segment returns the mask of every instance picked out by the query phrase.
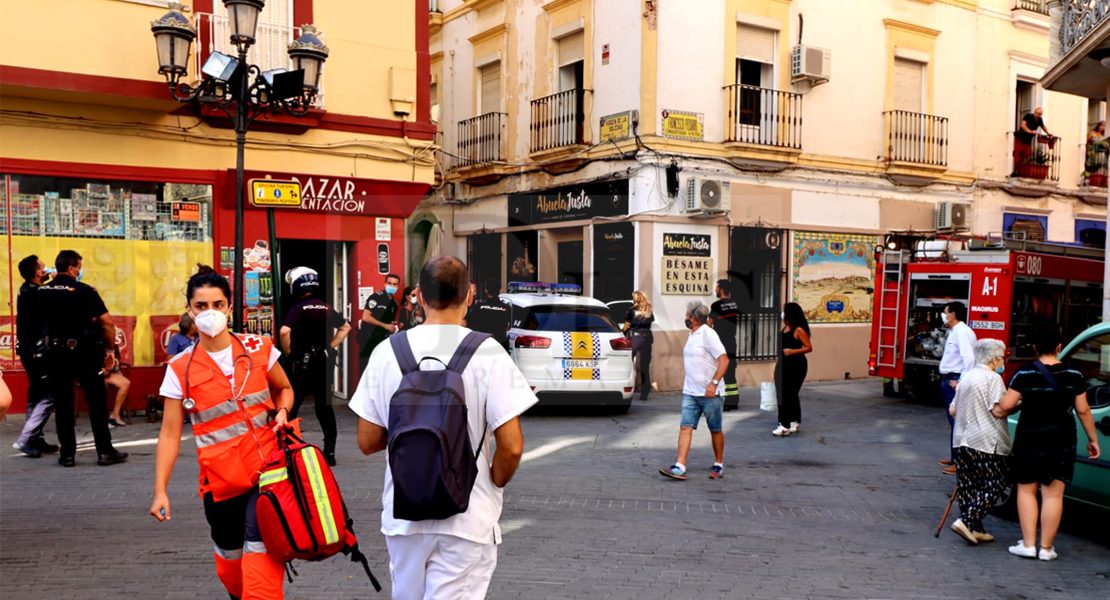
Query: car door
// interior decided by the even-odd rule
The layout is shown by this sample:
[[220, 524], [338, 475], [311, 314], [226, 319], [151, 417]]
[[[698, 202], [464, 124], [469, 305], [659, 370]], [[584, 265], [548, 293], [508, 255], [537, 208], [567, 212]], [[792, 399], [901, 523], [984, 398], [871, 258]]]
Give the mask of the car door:
[[1098, 459], [1090, 459], [1087, 450], [1087, 439], [1077, 414], [1076, 418], [1077, 436], [1077, 459], [1073, 479], [1067, 488], [1067, 495], [1082, 500], [1110, 508], [1110, 437], [1110, 333], [1090, 337], [1080, 341], [1062, 359], [1082, 373], [1086, 379], [1088, 387], [1087, 398], [1091, 408], [1101, 453]]
[[626, 320], [627, 315], [634, 303], [630, 300], [620, 300], [607, 303], [611, 318], [616, 325], [622, 328]]

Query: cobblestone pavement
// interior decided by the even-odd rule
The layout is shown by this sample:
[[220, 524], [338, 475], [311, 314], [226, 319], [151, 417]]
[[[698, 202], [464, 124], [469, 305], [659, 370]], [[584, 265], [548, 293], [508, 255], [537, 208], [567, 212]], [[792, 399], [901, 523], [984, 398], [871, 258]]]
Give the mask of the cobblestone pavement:
[[[1052, 564], [1010, 557], [1005, 547], [1021, 536], [1018, 523], [989, 516], [986, 525], [999, 541], [973, 548], [946, 528], [937, 540], [933, 536], [956, 480], [941, 474], [936, 459], [947, 454], [948, 427], [941, 409], [881, 397], [876, 381], [811, 384], [803, 390], [804, 421], [801, 436], [772, 438], [773, 414], [758, 412], [757, 390], [743, 389], [741, 411], [726, 413], [726, 472], [723, 481], [708, 480], [712, 457], [704, 424], [695, 434], [688, 482], [663, 479], [656, 470], [674, 461], [680, 397], [668, 393], [635, 404], [627, 415], [528, 414], [523, 421], [527, 452], [519, 473], [507, 489], [499, 563], [489, 594], [490, 599], [606, 598], [638, 600], [700, 598], [974, 598], [1053, 599], [1106, 598], [1110, 573], [1110, 527], [1107, 513], [1069, 502], [1057, 547], [1061, 558]], [[186, 441], [171, 486], [174, 520], [160, 525], [148, 516], [157, 426], [139, 422], [114, 431], [116, 444], [133, 455], [129, 464], [97, 468], [93, 450], [80, 452], [76, 469], [63, 469], [51, 458], [29, 460], [11, 448], [21, 422], [0, 422], [0, 594], [5, 600], [153, 598], [186, 599], [225, 597], [214, 574], [207, 528], [195, 491], [196, 469], [192, 444]], [[388, 559], [378, 527], [384, 457], [362, 458], [354, 444], [354, 416], [342, 408], [338, 476], [372, 567], [388, 590]], [[300, 578], [286, 587], [288, 599], [376, 598], [359, 567], [340, 558], [299, 566]], [[305, 428], [310, 440], [320, 437], [310, 414]], [[92, 446], [86, 419], [78, 435]]]

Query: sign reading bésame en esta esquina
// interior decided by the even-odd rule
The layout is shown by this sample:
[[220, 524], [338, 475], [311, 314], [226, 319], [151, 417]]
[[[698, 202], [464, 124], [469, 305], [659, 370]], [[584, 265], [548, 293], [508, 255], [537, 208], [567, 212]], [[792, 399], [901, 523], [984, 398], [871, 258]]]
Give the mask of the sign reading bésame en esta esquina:
[[713, 273], [713, 260], [711, 256], [711, 237], [707, 234], [693, 234], [663, 233], [663, 248], [661, 260], [662, 293], [669, 295], [694, 295], [707, 296], [712, 294], [714, 286]]

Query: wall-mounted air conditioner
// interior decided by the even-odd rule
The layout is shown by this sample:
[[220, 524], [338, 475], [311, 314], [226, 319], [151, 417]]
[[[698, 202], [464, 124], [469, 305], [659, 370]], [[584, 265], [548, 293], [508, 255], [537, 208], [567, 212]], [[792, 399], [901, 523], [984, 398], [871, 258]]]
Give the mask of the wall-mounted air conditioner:
[[827, 49], [803, 45], [798, 45], [793, 48], [791, 56], [791, 71], [792, 81], [807, 80], [813, 83], [825, 83], [831, 78], [831, 51]]
[[689, 215], [714, 216], [731, 211], [731, 203], [730, 184], [726, 181], [715, 180], [692, 177], [687, 180], [686, 193], [685, 213]]
[[935, 226], [938, 231], [947, 231], [965, 229], [970, 228], [970, 215], [971, 205], [964, 203], [956, 203], [945, 201], [938, 203], [935, 214]]

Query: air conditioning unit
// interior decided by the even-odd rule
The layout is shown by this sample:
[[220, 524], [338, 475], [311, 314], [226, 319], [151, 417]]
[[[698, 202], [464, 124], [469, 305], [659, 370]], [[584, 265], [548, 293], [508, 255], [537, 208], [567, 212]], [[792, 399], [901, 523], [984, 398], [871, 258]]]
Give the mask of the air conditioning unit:
[[938, 203], [935, 215], [935, 226], [938, 231], [966, 229], [970, 228], [970, 215], [971, 205], [964, 203], [955, 203], [946, 201]]
[[724, 213], [731, 210], [730, 184], [726, 181], [714, 180], [693, 177], [688, 179], [686, 190], [686, 198], [685, 213], [689, 215], [704, 215], [709, 216]]
[[831, 74], [831, 51], [827, 49], [803, 45], [793, 47], [791, 58], [791, 71], [792, 81], [808, 80], [814, 83], [823, 83], [829, 81]]

